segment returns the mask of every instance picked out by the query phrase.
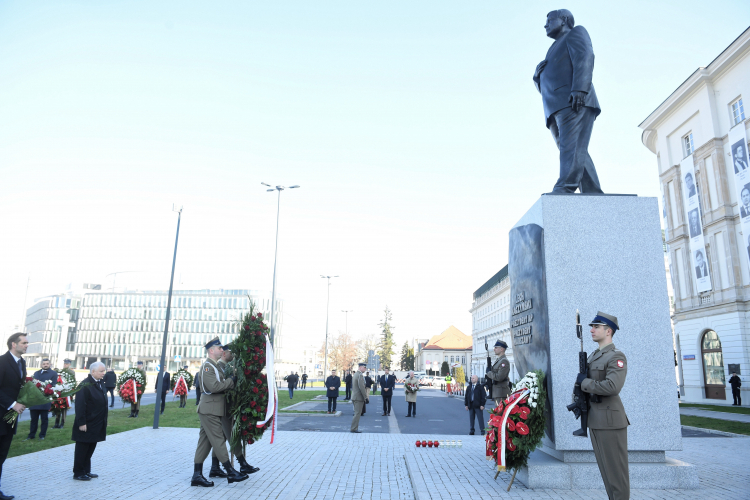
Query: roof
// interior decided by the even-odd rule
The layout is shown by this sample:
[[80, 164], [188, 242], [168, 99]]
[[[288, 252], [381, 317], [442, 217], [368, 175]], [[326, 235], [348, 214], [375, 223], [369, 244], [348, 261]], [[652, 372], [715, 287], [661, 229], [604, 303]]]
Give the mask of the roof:
[[472, 337], [465, 334], [452, 325], [440, 334], [433, 336], [424, 347], [423, 350], [467, 350], [472, 348]]
[[508, 266], [506, 265], [484, 284], [480, 288], [475, 291], [473, 295], [474, 301], [484, 293], [495, 285], [501, 282], [504, 278], [508, 276]]

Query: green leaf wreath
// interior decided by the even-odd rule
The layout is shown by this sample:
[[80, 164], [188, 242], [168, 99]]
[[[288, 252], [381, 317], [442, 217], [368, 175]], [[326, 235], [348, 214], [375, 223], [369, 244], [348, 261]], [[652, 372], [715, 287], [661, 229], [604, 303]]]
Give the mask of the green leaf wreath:
[[229, 392], [228, 397], [233, 424], [230, 446], [234, 447], [241, 443], [244, 447], [257, 441], [262, 437], [265, 430], [273, 426], [273, 418], [259, 428], [256, 423], [264, 419], [269, 401], [269, 395], [274, 389], [269, 390], [267, 376], [262, 371], [266, 365], [266, 341], [269, 328], [264, 323], [262, 313], [255, 314], [255, 305], [251, 302], [249, 311], [239, 321], [240, 333], [231, 343], [234, 359], [227, 364], [225, 371], [227, 377], [237, 375], [237, 382], [234, 388]]
[[[545, 420], [544, 409], [546, 398], [546, 392], [544, 388], [544, 373], [540, 370], [528, 373], [514, 386], [513, 393], [490, 412], [489, 423], [486, 436], [487, 452], [487, 458], [494, 460], [498, 467], [498, 471], [502, 470], [501, 462], [498, 454], [500, 450], [500, 428], [505, 410], [518, 400], [515, 406], [510, 410], [506, 423], [506, 440], [502, 444], [505, 448], [505, 470], [513, 469], [517, 470], [527, 465], [530, 453], [540, 445], [545, 429]], [[520, 397], [520, 391], [526, 389], [530, 390], [528, 395]]]

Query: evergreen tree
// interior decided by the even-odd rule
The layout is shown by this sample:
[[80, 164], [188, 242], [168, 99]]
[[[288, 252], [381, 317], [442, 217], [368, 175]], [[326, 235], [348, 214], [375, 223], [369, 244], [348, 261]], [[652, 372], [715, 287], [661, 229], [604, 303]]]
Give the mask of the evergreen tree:
[[450, 373], [450, 369], [447, 361], [444, 361], [441, 366], [441, 376], [446, 376]]
[[382, 332], [381, 337], [376, 354], [379, 354], [381, 366], [390, 366], [393, 357], [395, 353], [394, 351], [393, 328], [391, 324], [392, 318], [392, 314], [387, 305], [384, 312], [384, 320], [378, 324]]
[[407, 371], [410, 370], [414, 370], [414, 364], [415, 360], [414, 355], [414, 349], [409, 346], [407, 340], [402, 347], [400, 365], [401, 370]]

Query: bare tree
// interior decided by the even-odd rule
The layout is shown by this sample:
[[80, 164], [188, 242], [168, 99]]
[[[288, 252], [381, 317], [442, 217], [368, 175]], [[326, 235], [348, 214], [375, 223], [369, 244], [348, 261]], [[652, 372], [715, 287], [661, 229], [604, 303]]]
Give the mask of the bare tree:
[[358, 362], [367, 362], [369, 350], [375, 351], [377, 348], [379, 339], [377, 333], [369, 333], [358, 339], [357, 344], [356, 354]]
[[345, 332], [339, 331], [338, 334], [329, 339], [328, 354], [329, 368], [340, 370], [350, 370], [355, 361], [356, 357], [356, 344], [349, 334]]

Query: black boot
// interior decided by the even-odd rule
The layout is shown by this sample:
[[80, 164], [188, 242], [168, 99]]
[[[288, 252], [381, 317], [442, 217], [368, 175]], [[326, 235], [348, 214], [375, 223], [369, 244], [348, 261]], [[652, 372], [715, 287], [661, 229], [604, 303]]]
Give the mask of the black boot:
[[133, 418], [135, 415], [135, 411], [133, 410], [131, 410], [131, 412], [128, 418]]
[[208, 481], [202, 474], [202, 464], [194, 464], [194, 473], [191, 480], [191, 486], [211, 487], [215, 485], [213, 481]]
[[227, 475], [228, 483], [239, 482], [243, 481], [248, 479], [248, 475], [240, 473], [233, 468], [230, 461], [228, 461], [222, 464], [225, 470]]
[[209, 473], [209, 477], [215, 477], [224, 478], [228, 476], [221, 470], [219, 460], [215, 457], [212, 456], [212, 464]]
[[140, 410], [136, 410], [134, 416], [136, 418], [138, 417], [139, 411]]
[[240, 472], [244, 474], [251, 474], [259, 471], [260, 468], [254, 467], [247, 463], [244, 456], [238, 454], [237, 459], [240, 466]]

